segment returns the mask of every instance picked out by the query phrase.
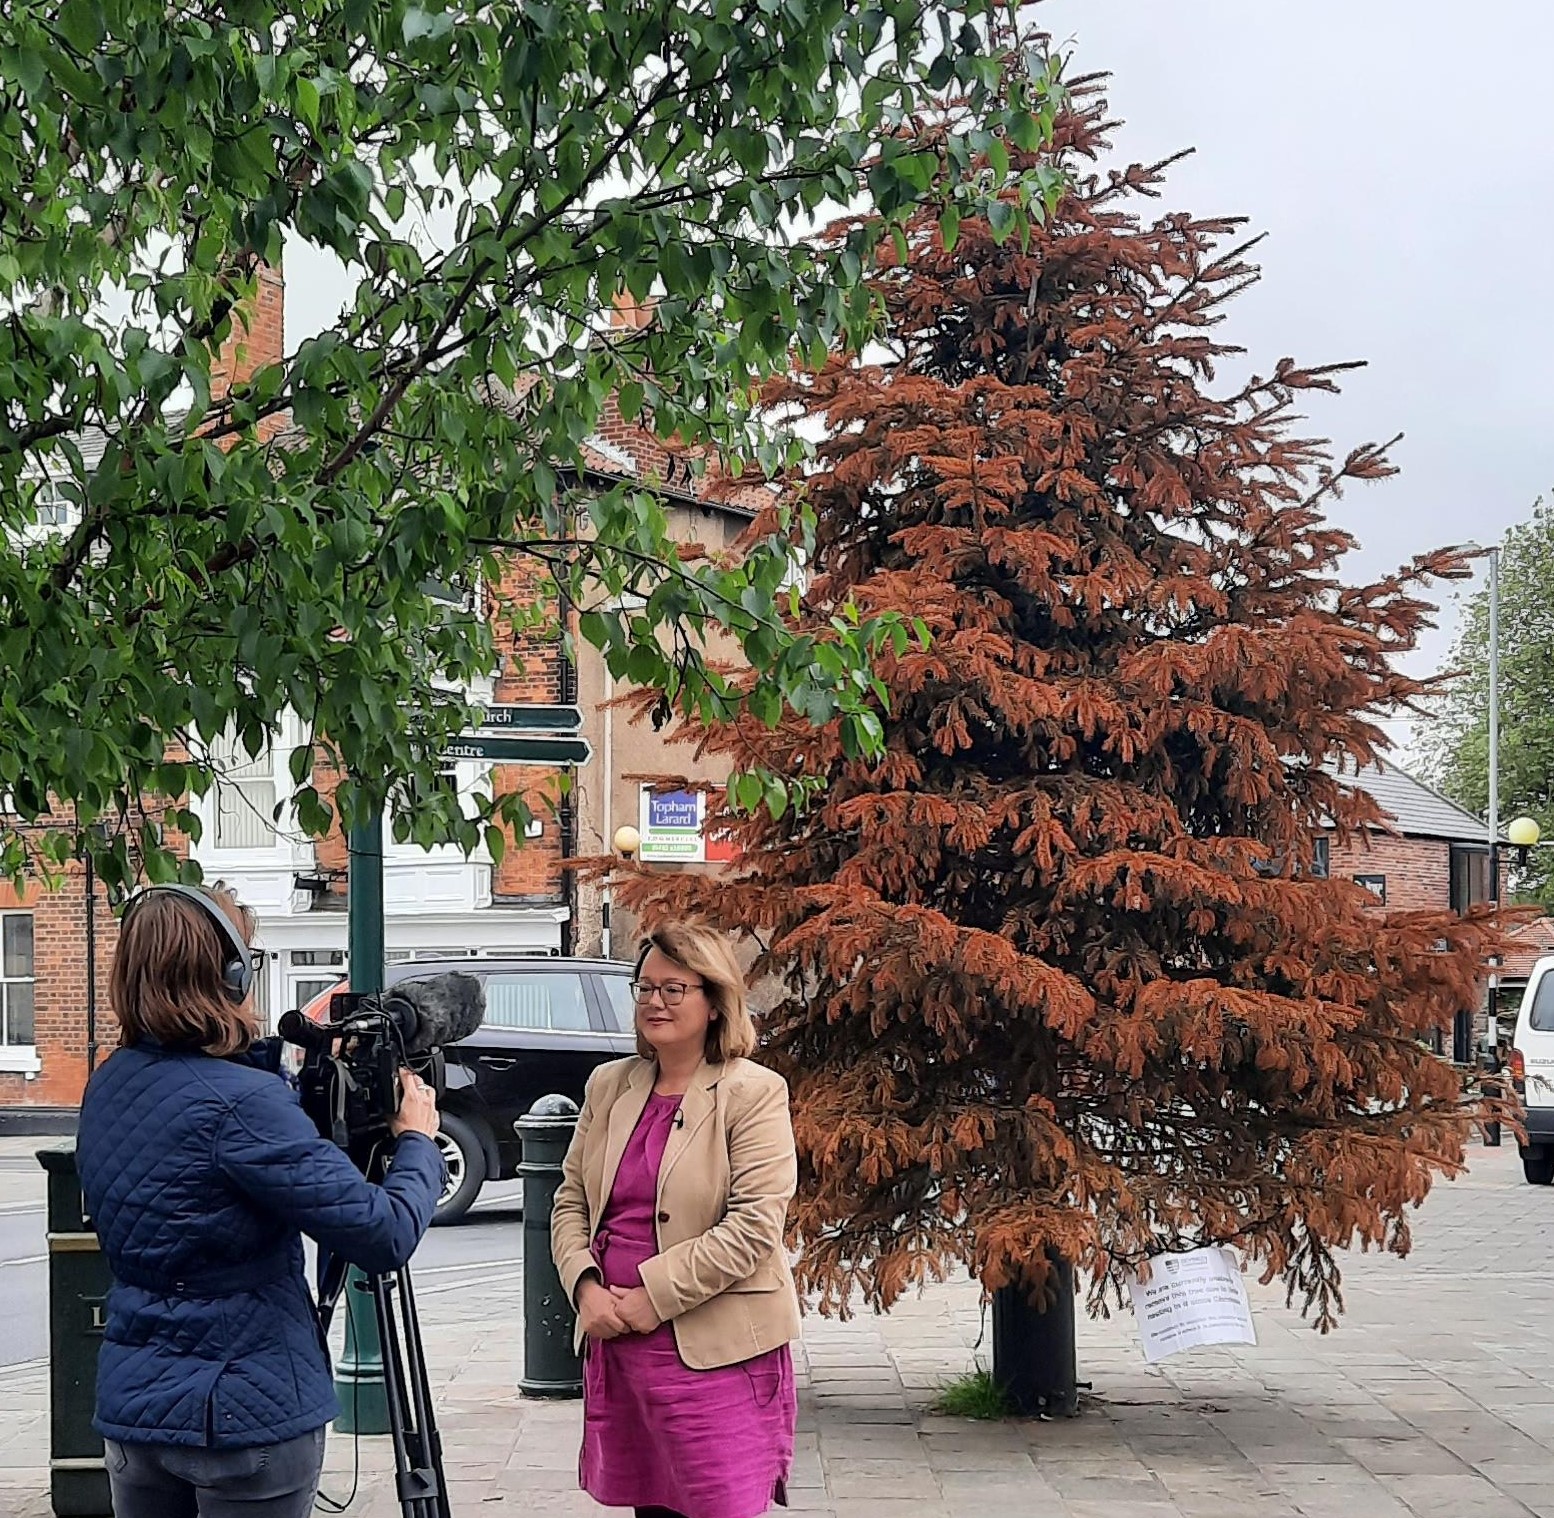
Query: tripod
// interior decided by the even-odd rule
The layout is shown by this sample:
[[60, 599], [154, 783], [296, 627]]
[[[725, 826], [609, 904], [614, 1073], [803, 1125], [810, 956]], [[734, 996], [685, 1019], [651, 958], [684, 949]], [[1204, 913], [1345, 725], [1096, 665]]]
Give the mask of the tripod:
[[[404, 1518], [452, 1518], [443, 1467], [440, 1434], [436, 1425], [410, 1271], [407, 1265], [391, 1276], [368, 1275], [358, 1288], [372, 1294], [381, 1343], [391, 1440], [393, 1445], [396, 1490]], [[320, 1283], [319, 1316], [326, 1334], [346, 1278], [347, 1264], [332, 1257]]]

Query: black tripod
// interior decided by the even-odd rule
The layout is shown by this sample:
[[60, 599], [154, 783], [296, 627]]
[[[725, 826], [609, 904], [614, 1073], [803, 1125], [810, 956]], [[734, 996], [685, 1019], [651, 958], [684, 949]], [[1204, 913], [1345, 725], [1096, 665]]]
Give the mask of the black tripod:
[[[440, 1434], [436, 1425], [410, 1271], [407, 1265], [392, 1275], [368, 1274], [358, 1288], [372, 1294], [380, 1336], [390, 1432], [394, 1453], [396, 1491], [405, 1518], [452, 1518], [443, 1466]], [[319, 1315], [326, 1334], [346, 1279], [346, 1262], [332, 1258], [320, 1282]]]

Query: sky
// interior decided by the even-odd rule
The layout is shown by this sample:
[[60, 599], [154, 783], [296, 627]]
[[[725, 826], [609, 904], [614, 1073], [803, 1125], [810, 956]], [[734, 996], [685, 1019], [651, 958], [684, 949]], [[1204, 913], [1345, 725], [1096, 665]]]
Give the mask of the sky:
[[[1039, 15], [1080, 72], [1110, 71], [1118, 159], [1149, 161], [1189, 147], [1196, 155], [1174, 168], [1160, 209], [1243, 215], [1267, 237], [1257, 254], [1265, 279], [1237, 302], [1221, 334], [1248, 347], [1248, 362], [1263, 373], [1286, 354], [1305, 364], [1364, 359], [1369, 367], [1347, 377], [1341, 396], [1310, 398], [1311, 429], [1338, 449], [1406, 434], [1392, 456], [1403, 472], [1385, 483], [1352, 488], [1329, 514], [1360, 541], [1348, 577], [1368, 580], [1431, 548], [1464, 541], [1495, 542], [1554, 480], [1554, 90], [1554, 8], [1544, 0], [1480, 0], [1475, 6], [1413, 0], [1046, 0]], [[347, 289], [342, 273], [302, 247], [288, 249], [288, 325], [293, 343], [332, 320]], [[1422, 675], [1445, 665], [1455, 619], [1453, 587], [1442, 587], [1441, 623], [1407, 665]]]
[[[1186, 147], [1197, 151], [1172, 171], [1162, 208], [1247, 216], [1268, 237], [1256, 253], [1264, 281], [1237, 302], [1221, 334], [1246, 346], [1259, 373], [1287, 354], [1304, 363], [1366, 359], [1337, 397], [1314, 397], [1306, 409], [1317, 433], [1339, 447], [1406, 434], [1392, 455], [1402, 472], [1389, 481], [1350, 489], [1328, 514], [1360, 541], [1348, 577], [1370, 579], [1433, 547], [1472, 540], [1487, 545], [1528, 514], [1540, 491], [1554, 491], [1554, 190], [1554, 7], [1541, 0], [1483, 0], [1472, 6], [1415, 0], [1047, 0], [1039, 16], [1080, 72], [1108, 72], [1119, 159], [1151, 161]], [[1417, 674], [1439, 669], [1449, 657], [1456, 587], [1442, 587], [1442, 623], [1407, 664]]]

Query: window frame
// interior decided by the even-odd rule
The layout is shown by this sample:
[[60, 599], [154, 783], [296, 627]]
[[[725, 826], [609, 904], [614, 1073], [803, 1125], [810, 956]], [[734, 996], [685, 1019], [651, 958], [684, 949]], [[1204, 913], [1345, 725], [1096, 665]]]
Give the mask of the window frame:
[[[0, 1072], [34, 1074], [41, 1070], [41, 1062], [37, 1056], [36, 1035], [37, 1002], [36, 913], [30, 907], [0, 910]], [[5, 923], [13, 917], [27, 919], [31, 941], [31, 974], [27, 976], [13, 976], [7, 973], [3, 949]], [[32, 987], [32, 1041], [25, 1043], [9, 1043], [9, 988], [13, 983]]]

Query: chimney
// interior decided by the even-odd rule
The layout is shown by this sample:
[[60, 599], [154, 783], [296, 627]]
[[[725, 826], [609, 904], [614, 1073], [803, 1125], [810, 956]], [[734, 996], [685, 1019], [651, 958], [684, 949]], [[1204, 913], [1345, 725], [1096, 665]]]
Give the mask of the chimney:
[[284, 358], [284, 275], [280, 266], [260, 264], [256, 291], [252, 298], [241, 303], [232, 313], [230, 333], [211, 368], [211, 392], [213, 397], [224, 397], [232, 386], [245, 382], [259, 370]]

